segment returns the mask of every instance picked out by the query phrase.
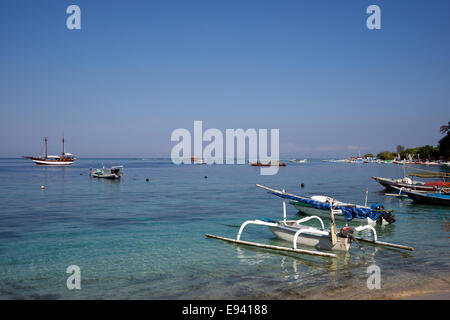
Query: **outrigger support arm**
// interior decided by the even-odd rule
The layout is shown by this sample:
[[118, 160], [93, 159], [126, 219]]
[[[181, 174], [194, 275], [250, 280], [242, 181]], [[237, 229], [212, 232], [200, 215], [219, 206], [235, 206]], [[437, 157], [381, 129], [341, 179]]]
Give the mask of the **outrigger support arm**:
[[259, 220], [255, 220], [249, 220], [244, 222], [241, 226], [237, 235], [236, 241], [237, 239], [239, 242], [242, 233], [245, 227], [250, 224], [262, 225], [271, 226], [277, 226], [277, 223], [272, 223]]
[[373, 227], [369, 225], [364, 225], [366, 226], [360, 226], [355, 228], [355, 231], [358, 232], [363, 230], [370, 229], [372, 231], [374, 240], [376, 243], [377, 239], [377, 235], [376, 231]]
[[299, 225], [304, 222], [308, 221], [312, 219], [318, 219], [321, 224], [323, 230], [324, 229], [325, 229], [323, 221], [320, 217], [316, 216], [310, 216], [308, 217], [307, 217], [300, 219], [296, 221], [296, 224]]

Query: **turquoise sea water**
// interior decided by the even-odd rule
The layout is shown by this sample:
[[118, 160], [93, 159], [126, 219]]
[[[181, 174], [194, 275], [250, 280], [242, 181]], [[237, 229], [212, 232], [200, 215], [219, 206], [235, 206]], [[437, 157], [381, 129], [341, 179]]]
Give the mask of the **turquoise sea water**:
[[[281, 168], [276, 176], [261, 176], [258, 168], [242, 165], [173, 165], [169, 159], [78, 159], [73, 167], [39, 167], [24, 159], [0, 159], [0, 299], [208, 299], [311, 298], [332, 297], [334, 292], [351, 296], [369, 296], [374, 293], [366, 287], [367, 267], [375, 263], [381, 269], [382, 290], [402, 289], [430, 278], [446, 278], [450, 269], [449, 241], [450, 233], [450, 208], [412, 204], [410, 200], [385, 197], [383, 188], [369, 177], [374, 176], [399, 178], [403, 173], [401, 167], [391, 164], [364, 164], [330, 163], [317, 160]], [[364, 203], [365, 191], [369, 187], [369, 203], [380, 202], [393, 209], [397, 219], [396, 224], [376, 227], [380, 240], [413, 246], [417, 250], [409, 252], [366, 245], [366, 253], [354, 246], [350, 254], [340, 253], [337, 259], [276, 253], [260, 249], [252, 249], [205, 238], [205, 233], [235, 238], [241, 223], [249, 219], [265, 217], [279, 220], [282, 216], [282, 200], [254, 186], [256, 183], [304, 195], [323, 194], [348, 202]], [[89, 178], [88, 169], [100, 167], [103, 161], [107, 165], [124, 165], [124, 176], [121, 182]], [[291, 245], [275, 238], [264, 226], [250, 226], [244, 231], [243, 239], [279, 245]], [[81, 290], [68, 290], [66, 267], [77, 264], [81, 270]], [[300, 218], [294, 207], [288, 205], [288, 217]]]

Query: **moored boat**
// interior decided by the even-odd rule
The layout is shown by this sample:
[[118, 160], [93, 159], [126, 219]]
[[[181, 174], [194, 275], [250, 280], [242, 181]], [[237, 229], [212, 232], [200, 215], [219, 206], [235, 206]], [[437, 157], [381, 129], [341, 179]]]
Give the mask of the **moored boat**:
[[73, 165], [75, 159], [74, 155], [70, 153], [66, 153], [64, 149], [64, 137], [63, 135], [62, 142], [62, 152], [61, 156], [53, 155], [47, 155], [47, 138], [46, 136], [44, 140], [45, 148], [45, 155], [41, 157], [26, 156], [23, 158], [31, 159], [36, 165], [59, 166], [64, 166]]
[[90, 169], [90, 174], [92, 177], [105, 179], [109, 179], [114, 180], [119, 179], [123, 176], [123, 172], [122, 170], [123, 166], [114, 166], [110, 168], [106, 168], [103, 164], [102, 169]]
[[[389, 190], [393, 190], [393, 187], [408, 189], [413, 190], [424, 191], [435, 192], [439, 190], [439, 186], [436, 185], [436, 183], [440, 183], [440, 181], [429, 182], [427, 183], [420, 181], [415, 181], [410, 178], [406, 177], [401, 179], [394, 179], [378, 177], [371, 177], [376, 181]], [[444, 191], [450, 191], [450, 187], [444, 186]]]
[[442, 193], [441, 192], [433, 193], [421, 192], [409, 190], [402, 190], [403, 194], [404, 193], [415, 202], [420, 203], [438, 205], [450, 206], [450, 194]]
[[289, 161], [289, 162], [294, 163], [307, 163], [307, 159], [298, 160], [294, 159], [290, 160]]

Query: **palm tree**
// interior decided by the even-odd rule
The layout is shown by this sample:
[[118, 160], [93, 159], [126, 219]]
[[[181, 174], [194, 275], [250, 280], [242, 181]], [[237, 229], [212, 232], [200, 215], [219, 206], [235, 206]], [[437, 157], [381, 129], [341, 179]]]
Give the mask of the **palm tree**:
[[442, 134], [447, 134], [450, 130], [450, 122], [448, 122], [448, 125], [442, 125], [440, 128], [441, 135]]

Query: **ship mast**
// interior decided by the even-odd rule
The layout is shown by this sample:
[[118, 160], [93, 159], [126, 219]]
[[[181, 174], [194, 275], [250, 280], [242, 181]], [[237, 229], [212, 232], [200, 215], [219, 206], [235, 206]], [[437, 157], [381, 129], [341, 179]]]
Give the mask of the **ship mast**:
[[65, 154], [64, 149], [64, 136], [63, 134], [62, 141], [62, 156], [63, 158]]
[[46, 136], [44, 140], [45, 142], [45, 160], [47, 157], [47, 138]]

